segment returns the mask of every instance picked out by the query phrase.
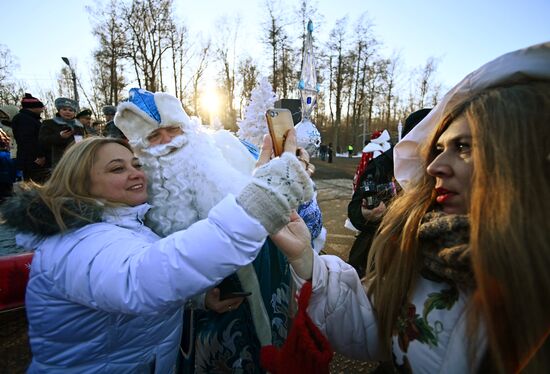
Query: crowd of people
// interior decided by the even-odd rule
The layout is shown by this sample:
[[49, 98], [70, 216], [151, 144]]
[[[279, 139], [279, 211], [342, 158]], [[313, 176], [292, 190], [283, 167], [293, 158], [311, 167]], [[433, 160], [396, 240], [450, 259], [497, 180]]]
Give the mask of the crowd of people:
[[20, 101], [21, 109], [13, 105], [6, 105], [0, 106], [0, 119], [2, 124], [0, 128], [0, 135], [3, 140], [0, 150], [10, 152], [10, 161], [2, 162], [0, 172], [3, 176], [2, 182], [6, 186], [0, 196], [2, 200], [11, 195], [13, 183], [20, 179], [27, 181], [31, 180], [37, 183], [44, 183], [48, 178], [68, 146], [82, 140], [88, 136], [108, 136], [118, 138], [125, 138], [121, 131], [117, 129], [112, 120], [116, 111], [116, 107], [109, 105], [103, 107], [106, 125], [99, 121], [92, 124], [92, 111], [88, 109], [78, 110], [78, 103], [70, 98], [60, 97], [56, 99], [54, 104], [57, 111], [53, 118], [42, 120], [41, 116], [45, 109], [44, 103], [27, 92]]
[[[323, 245], [322, 215], [316, 201], [308, 153], [297, 146], [294, 129], [288, 132], [283, 155], [274, 158], [270, 136], [266, 135], [258, 160], [229, 132], [209, 133], [200, 130], [200, 122], [188, 116], [175, 96], [132, 88], [127, 102], [105, 109], [112, 116], [101, 131], [90, 126], [90, 112], [77, 112], [76, 103], [66, 98], [56, 99], [57, 116], [41, 123], [42, 102], [27, 93], [18, 114], [2, 109], [17, 144], [17, 164], [25, 181], [0, 207], [3, 221], [18, 230], [17, 243], [35, 252], [25, 299], [33, 357], [28, 373], [70, 372], [95, 373], [142, 372], [169, 373], [265, 372], [262, 350], [271, 345], [281, 349], [282, 368], [289, 372], [311, 366], [323, 344], [306, 339], [306, 335], [328, 340], [333, 350], [355, 359], [385, 362], [392, 371], [427, 373], [539, 373], [550, 372], [550, 275], [550, 72], [550, 42], [506, 54], [473, 71], [448, 92], [434, 108], [413, 113], [406, 121], [405, 137], [393, 147], [368, 158], [356, 181], [356, 190], [349, 207], [350, 220], [365, 234], [354, 243], [352, 266], [336, 256], [318, 254]], [[295, 294], [312, 293], [306, 310], [311, 323], [306, 331], [289, 332], [305, 325], [292, 320], [296, 312]], [[5, 153], [13, 152], [7, 131], [1, 131], [0, 140]], [[224, 283], [234, 284], [228, 295], [222, 295]]]

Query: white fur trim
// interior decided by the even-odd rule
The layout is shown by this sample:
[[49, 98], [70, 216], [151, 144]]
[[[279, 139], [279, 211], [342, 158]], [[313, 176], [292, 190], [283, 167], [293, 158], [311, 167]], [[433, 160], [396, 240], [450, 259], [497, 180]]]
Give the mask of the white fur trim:
[[180, 126], [184, 131], [197, 127], [186, 113], [183, 108], [180, 101], [174, 96], [167, 93], [158, 92], [154, 94], [154, 100], [161, 119], [160, 124], [134, 104], [130, 102], [125, 102], [118, 105], [114, 120], [116, 125], [125, 135], [133, 146], [140, 145], [147, 145], [145, 140], [151, 132], [161, 127], [174, 126]]
[[382, 151], [383, 149], [381, 145], [377, 144], [370, 142], [372, 143], [368, 143], [363, 149], [362, 152], [366, 153], [378, 151]]
[[252, 155], [240, 141], [230, 132], [226, 130], [219, 130], [211, 134], [217, 147], [222, 153], [227, 162], [237, 170], [247, 175], [251, 175], [255, 167], [256, 161]]
[[118, 105], [114, 120], [115, 124], [125, 135], [129, 140], [130, 144], [134, 145], [140, 140], [145, 138], [152, 131], [158, 128], [159, 124], [134, 104], [130, 102], [125, 102]]
[[389, 142], [390, 138], [390, 135], [388, 131], [386, 130], [384, 130], [381, 135], [377, 138], [376, 139], [372, 139], [371, 142], [375, 143], [380, 144], [387, 142]]
[[180, 126], [183, 130], [193, 127], [191, 120], [183, 108], [180, 101], [174, 96], [170, 94], [162, 92], [158, 92], [154, 94], [154, 100], [160, 115], [161, 119], [160, 127], [173, 126]]

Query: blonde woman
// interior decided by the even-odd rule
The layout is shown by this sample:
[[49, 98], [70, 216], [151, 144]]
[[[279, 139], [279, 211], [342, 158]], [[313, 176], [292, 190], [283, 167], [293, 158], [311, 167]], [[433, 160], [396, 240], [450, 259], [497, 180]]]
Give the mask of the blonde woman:
[[307, 231], [305, 223], [290, 214], [301, 201], [310, 199], [313, 193], [311, 180], [296, 157], [295, 131], [288, 136], [284, 155], [255, 170], [255, 176], [238, 196], [229, 195], [211, 209], [207, 218], [162, 239], [142, 223], [150, 207], [147, 203], [147, 179], [129, 145], [125, 141], [111, 138], [88, 138], [74, 145], [64, 154], [49, 180], [42, 186], [32, 184], [2, 205], [1, 212], [7, 224], [18, 228], [18, 245], [35, 250], [26, 295], [26, 307], [29, 324], [29, 336], [33, 357], [28, 373], [151, 373], [173, 373], [182, 327], [182, 306], [219, 282], [238, 268], [253, 261], [269, 233], [291, 238], [295, 235], [289, 228], [298, 226]]
[[295, 281], [300, 285], [307, 279], [313, 279], [313, 295], [308, 311], [315, 322], [326, 334], [336, 350], [353, 357], [368, 360], [392, 359], [396, 367], [403, 372], [430, 373], [503, 372], [550, 373], [550, 353], [548, 339], [550, 327], [550, 85], [550, 42], [504, 55], [473, 72], [451, 90], [423, 121], [395, 147], [395, 176], [406, 189], [390, 206], [371, 249], [367, 277], [361, 283], [352, 267], [333, 256], [316, 256], [309, 248], [286, 252], [295, 272]]

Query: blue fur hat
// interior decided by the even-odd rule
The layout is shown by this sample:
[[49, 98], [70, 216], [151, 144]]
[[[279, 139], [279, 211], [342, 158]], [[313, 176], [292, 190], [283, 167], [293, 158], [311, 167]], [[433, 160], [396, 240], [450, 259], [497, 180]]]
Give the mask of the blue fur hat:
[[62, 108], [69, 108], [76, 112], [78, 107], [78, 105], [76, 101], [68, 98], [62, 97], [60, 97], [55, 100], [54, 104], [57, 110], [60, 110]]
[[185, 131], [197, 127], [185, 112], [179, 99], [170, 94], [161, 92], [153, 93], [143, 89], [137, 88], [132, 88], [129, 92], [129, 98], [127, 102], [120, 103], [117, 108], [117, 112], [114, 119], [115, 125], [128, 137], [130, 144], [135, 145], [144, 139], [153, 131], [161, 127], [172, 126], [179, 126]]

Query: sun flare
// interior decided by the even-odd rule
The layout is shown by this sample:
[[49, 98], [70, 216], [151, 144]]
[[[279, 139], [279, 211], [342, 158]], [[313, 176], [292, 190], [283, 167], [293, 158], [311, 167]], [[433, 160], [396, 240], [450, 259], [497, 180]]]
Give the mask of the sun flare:
[[219, 94], [215, 88], [209, 87], [202, 92], [200, 99], [201, 110], [209, 114], [211, 120], [219, 115], [221, 99]]

